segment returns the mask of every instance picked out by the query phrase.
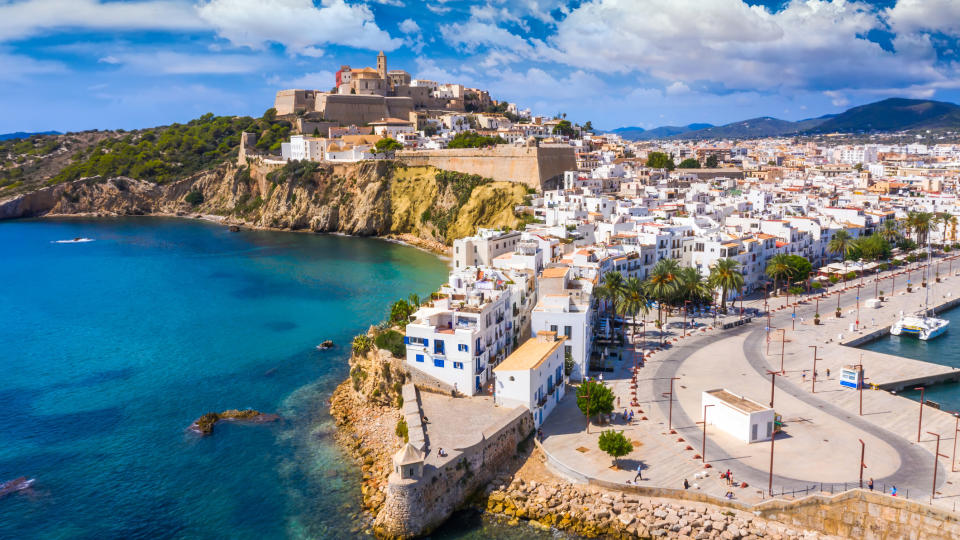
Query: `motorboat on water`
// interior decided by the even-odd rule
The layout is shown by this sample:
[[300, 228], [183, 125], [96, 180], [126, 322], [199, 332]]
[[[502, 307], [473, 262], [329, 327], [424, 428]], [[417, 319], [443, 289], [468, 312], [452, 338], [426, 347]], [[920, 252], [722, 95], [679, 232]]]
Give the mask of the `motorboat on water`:
[[921, 340], [929, 340], [937, 337], [942, 334], [948, 329], [950, 321], [945, 319], [927, 316], [926, 314], [901, 316], [899, 320], [891, 327], [890, 334], [896, 336], [901, 336], [916, 337]]
[[[925, 341], [935, 338], [944, 333], [948, 328], [951, 321], [931, 316], [931, 312], [929, 304], [930, 287], [926, 287], [926, 295], [924, 309], [916, 314], [905, 316], [901, 310], [899, 320], [890, 327], [890, 334], [896, 336], [904, 335], [918, 338]], [[929, 263], [924, 271], [924, 279], [926, 282]], [[928, 259], [932, 259], [932, 254], [928, 243]]]
[[91, 238], [81, 237], [76, 237], [76, 238], [65, 240], [59, 240], [52, 242], [55, 243], [61, 244], [76, 243], [81, 243], [92, 242], [95, 240]]

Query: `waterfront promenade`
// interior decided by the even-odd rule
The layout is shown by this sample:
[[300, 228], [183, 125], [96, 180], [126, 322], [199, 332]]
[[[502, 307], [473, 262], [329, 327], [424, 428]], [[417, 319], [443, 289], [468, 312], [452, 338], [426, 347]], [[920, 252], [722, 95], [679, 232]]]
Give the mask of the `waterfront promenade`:
[[[888, 491], [896, 484], [899, 496], [929, 502], [934, 469], [935, 432], [941, 435], [940, 452], [948, 457], [938, 460], [936, 505], [951, 510], [960, 498], [960, 473], [951, 472], [955, 419], [950, 413], [924, 406], [920, 444], [917, 440], [919, 403], [882, 390], [863, 390], [863, 416], [860, 412], [860, 392], [840, 387], [838, 380], [841, 366], [863, 362], [868, 383], [895, 388], [906, 382], [957, 378], [960, 373], [949, 367], [851, 348], [843, 344], [886, 329], [903, 312], [914, 312], [923, 302], [925, 293], [916, 270], [911, 270], [912, 293], [905, 293], [906, 274], [885, 273], [878, 285], [868, 276], [860, 293], [860, 325], [851, 333], [850, 324], [856, 322], [857, 280], [840, 293], [841, 319], [834, 316], [838, 294], [834, 291], [818, 302], [823, 325], [812, 324], [817, 299], [808, 297], [796, 306], [782, 307], [786, 298], [770, 298], [769, 355], [767, 349], [766, 319], [728, 330], [697, 331], [685, 338], [670, 336], [668, 349], [653, 353], [637, 372], [636, 391], [640, 404], [632, 425], [615, 420], [614, 427], [641, 444], [620, 462], [623, 470], [611, 469], [612, 460], [597, 448], [598, 425], [587, 434], [572, 391], [544, 426], [543, 450], [570, 475], [619, 482], [633, 481], [638, 463], [644, 467], [642, 486], [679, 489], [685, 479], [710, 495], [721, 497], [730, 489], [717, 477], [720, 470], [731, 469], [737, 482], [746, 481], [750, 487], [732, 489], [740, 502], [753, 503], [768, 498], [770, 442], [743, 444], [711, 426], [707, 429], [706, 453], [710, 477], [694, 478], [706, 469], [696, 456], [702, 449], [701, 391], [723, 387], [763, 403], [770, 402], [771, 378], [766, 372], [777, 371], [774, 407], [786, 423], [774, 446], [774, 493], [801, 491], [797, 496], [816, 491], [838, 491], [859, 485], [860, 440], [864, 441], [864, 482], [873, 477], [876, 489]], [[946, 274], [949, 263], [942, 262], [941, 283], [929, 282], [931, 307], [948, 303], [960, 296], [960, 277]], [[621, 360], [605, 377], [621, 400], [621, 411], [631, 401], [632, 366]], [[869, 310], [864, 303], [877, 289], [888, 292], [882, 308]], [[671, 377], [675, 376], [671, 434], [670, 404], [664, 393], [669, 390]], [[814, 344], [818, 356], [816, 392], [812, 391]], [[762, 308], [763, 299], [748, 301], [745, 306]], [[893, 279], [897, 280], [896, 292], [891, 295]]]

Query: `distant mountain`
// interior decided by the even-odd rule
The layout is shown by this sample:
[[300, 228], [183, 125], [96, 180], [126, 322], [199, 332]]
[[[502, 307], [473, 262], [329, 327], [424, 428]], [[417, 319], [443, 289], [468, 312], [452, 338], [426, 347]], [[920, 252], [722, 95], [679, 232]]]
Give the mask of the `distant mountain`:
[[685, 127], [667, 126], [646, 130], [639, 128], [622, 128], [613, 131], [626, 139], [637, 140], [666, 139], [719, 139], [724, 138], [737, 139], [833, 133], [885, 132], [952, 128], [960, 131], [960, 105], [940, 101], [892, 98], [852, 108], [844, 112], [796, 121], [788, 121], [770, 117], [760, 117], [719, 126], [707, 124], [691, 124]]
[[0, 141], [4, 140], [17, 139], [21, 139], [30, 137], [36, 135], [60, 135], [60, 132], [52, 131], [47, 131], [45, 132], [16, 132], [12, 133], [0, 134]]
[[623, 138], [629, 140], [647, 140], [667, 138], [689, 132], [703, 129], [713, 127], [711, 124], [701, 123], [695, 123], [684, 126], [662, 126], [648, 130], [638, 127], [624, 127], [613, 130], [612, 133], [618, 134]]
[[855, 132], [920, 130], [946, 128], [960, 128], [960, 106], [952, 103], [928, 100], [918, 100], [898, 98], [892, 98], [852, 108], [809, 130], [814, 133], [829, 133], [833, 132], [848, 133]]

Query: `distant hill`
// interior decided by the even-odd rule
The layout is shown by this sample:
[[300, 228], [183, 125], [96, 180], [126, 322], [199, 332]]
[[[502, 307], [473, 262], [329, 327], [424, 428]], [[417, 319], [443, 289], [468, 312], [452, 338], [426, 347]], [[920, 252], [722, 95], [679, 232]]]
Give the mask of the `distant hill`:
[[44, 132], [16, 132], [12, 133], [0, 134], [0, 140], [21, 139], [30, 137], [36, 135], [61, 135], [61, 133], [56, 131], [46, 131]]
[[940, 101], [892, 98], [852, 108], [844, 112], [796, 121], [790, 121], [769, 117], [760, 117], [719, 126], [712, 126], [708, 124], [691, 124], [685, 127], [667, 126], [646, 130], [639, 128], [621, 128], [624, 132], [619, 134], [626, 139], [637, 140], [666, 139], [705, 139], [724, 138], [737, 139], [832, 133], [886, 132], [937, 129], [960, 129], [960, 105]]
[[624, 127], [613, 130], [612, 133], [618, 134], [623, 138], [629, 140], [647, 140], [667, 138], [689, 132], [714, 127], [710, 124], [702, 123], [696, 123], [685, 126], [662, 126], [648, 130], [638, 127]]
[[809, 130], [814, 133], [825, 133], [838, 132], [843, 133], [881, 131], [895, 131], [952, 128], [960, 129], [960, 106], [952, 103], [928, 100], [918, 100], [898, 98], [892, 98], [852, 108]]

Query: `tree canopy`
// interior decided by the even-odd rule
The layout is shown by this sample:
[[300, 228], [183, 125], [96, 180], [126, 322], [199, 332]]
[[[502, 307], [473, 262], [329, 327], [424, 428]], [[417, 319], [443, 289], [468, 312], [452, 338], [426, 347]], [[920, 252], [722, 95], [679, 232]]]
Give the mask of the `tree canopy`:
[[594, 381], [586, 381], [580, 385], [576, 393], [578, 407], [584, 415], [588, 417], [600, 414], [608, 414], [613, 411], [614, 403], [614, 396], [610, 388], [600, 382]]
[[697, 159], [693, 158], [686, 158], [677, 165], [677, 168], [687, 169], [694, 168], [699, 168], [701, 167], [700, 163]]
[[498, 144], [505, 144], [506, 140], [498, 136], [494, 137], [484, 136], [472, 131], [458, 133], [447, 145], [448, 148], [477, 148], [494, 146]]
[[661, 152], [649, 152], [646, 165], [651, 168], [674, 170], [676, 167], [673, 160], [668, 154]]
[[598, 448], [614, 458], [614, 463], [618, 464], [618, 458], [629, 454], [633, 449], [632, 443], [622, 432], [611, 429], [602, 432], [599, 437], [598, 442]]
[[403, 145], [395, 139], [387, 137], [379, 140], [375, 144], [375, 146], [377, 153], [385, 153], [392, 152], [403, 149]]
[[573, 127], [571, 122], [568, 120], [560, 120], [558, 124], [553, 128], [552, 133], [556, 135], [561, 135], [569, 137], [574, 137], [576, 132]]

